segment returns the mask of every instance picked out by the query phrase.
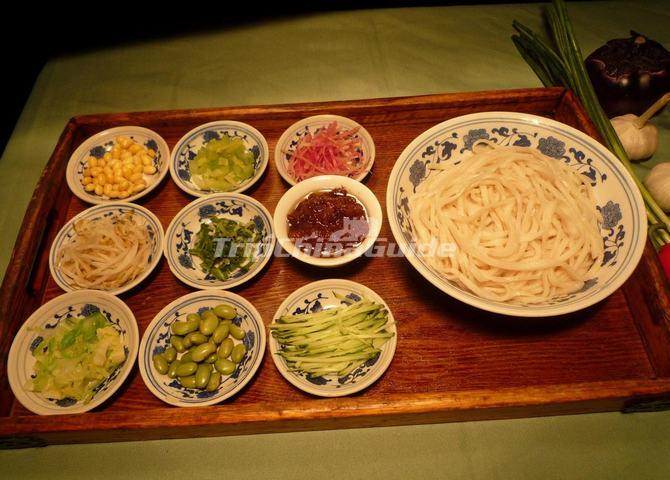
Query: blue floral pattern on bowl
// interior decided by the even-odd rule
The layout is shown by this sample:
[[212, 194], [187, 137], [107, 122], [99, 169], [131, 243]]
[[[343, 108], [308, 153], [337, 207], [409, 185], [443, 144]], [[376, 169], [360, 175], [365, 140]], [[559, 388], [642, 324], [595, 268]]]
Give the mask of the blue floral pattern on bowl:
[[[468, 115], [444, 122], [427, 131], [408, 146], [399, 158], [389, 180], [387, 191], [387, 207], [392, 230], [396, 239], [406, 252], [409, 260], [427, 279], [446, 292], [468, 303], [472, 302], [483, 308], [516, 315], [551, 314], [569, 310], [570, 305], [595, 297], [605, 290], [610, 291], [614, 283], [622, 283], [621, 275], [630, 274], [630, 266], [637, 263], [645, 237], [646, 221], [640, 213], [639, 195], [624, 174], [617, 160], [595, 141], [568, 126], [541, 117], [507, 112], [495, 112]], [[424, 260], [413, 245], [414, 232], [410, 218], [411, 213], [409, 199], [424, 180], [434, 173], [431, 167], [444, 162], [454, 164], [465, 162], [473, 147], [482, 140], [499, 145], [536, 149], [551, 158], [563, 163], [584, 177], [594, 190], [597, 202], [596, 209], [602, 219], [599, 225], [605, 251], [602, 270], [597, 278], [589, 279], [579, 292], [540, 305], [526, 306], [521, 310], [502, 303], [483, 300], [447, 281]]]
[[254, 166], [255, 172], [253, 176], [238, 186], [233, 192], [241, 192], [247, 190], [261, 178], [267, 166], [269, 155], [267, 143], [262, 134], [257, 130], [249, 125], [240, 122], [223, 120], [209, 123], [195, 128], [182, 137], [173, 150], [170, 162], [170, 172], [176, 184], [187, 193], [196, 196], [202, 196], [213, 192], [202, 190], [191, 181], [190, 161], [194, 159], [201, 148], [209, 141], [219, 139], [225, 136], [240, 139], [254, 158]]
[[[349, 374], [343, 377], [331, 376], [320, 376], [316, 377], [302, 372], [289, 372], [284, 362], [277, 354], [280, 347], [274, 339], [270, 336], [270, 349], [273, 354], [273, 359], [281, 372], [291, 383], [313, 394], [325, 396], [338, 396], [351, 394], [364, 388], [373, 383], [384, 373], [391, 361], [394, 353], [397, 340], [397, 336], [395, 325], [389, 327], [396, 335], [383, 346], [381, 354], [363, 363]], [[332, 279], [314, 282], [298, 290], [289, 296], [275, 314], [275, 318], [281, 315], [289, 314], [293, 315], [318, 312], [330, 308], [340, 306], [346, 303], [335, 295], [344, 296], [352, 300], [357, 301], [365, 297], [384, 304], [383, 299], [370, 289], [354, 282], [343, 280]], [[389, 309], [389, 323], [393, 322], [393, 316]]]
[[374, 163], [375, 157], [375, 147], [373, 139], [364, 127], [353, 120], [346, 117], [327, 114], [329, 115], [318, 115], [305, 118], [293, 124], [282, 134], [277, 143], [274, 154], [275, 164], [280, 175], [291, 185], [298, 183], [288, 172], [288, 165], [294, 151], [302, 138], [309, 133], [314, 134], [334, 121], [344, 129], [360, 128], [354, 137], [361, 141], [361, 147], [357, 152], [360, 156], [360, 160], [365, 166], [364, 170], [353, 179], [361, 181], [368, 175]]
[[161, 223], [155, 215], [143, 207], [134, 204], [117, 202], [93, 206], [77, 215], [65, 224], [55, 238], [50, 251], [49, 264], [52, 277], [63, 290], [70, 291], [81, 289], [77, 285], [71, 284], [68, 278], [63, 275], [58, 266], [57, 254], [63, 246], [70, 242], [76, 234], [74, 225], [81, 220], [95, 221], [107, 217], [131, 213], [138, 223], [146, 228], [150, 248], [150, 252], [146, 260], [146, 270], [131, 282], [109, 291], [110, 293], [117, 294], [127, 291], [139, 284], [150, 274], [160, 261], [164, 234]]
[[[15, 338], [10, 355], [8, 370], [11, 385], [18, 399], [31, 411], [42, 414], [77, 413], [93, 409], [112, 395], [121, 385], [131, 370], [136, 358], [139, 340], [136, 320], [129, 309], [118, 298], [103, 292], [84, 290], [64, 294], [48, 302], [35, 312], [26, 322]], [[24, 390], [29, 378], [34, 378], [34, 370], [35, 360], [33, 352], [45, 337], [65, 320], [85, 317], [96, 312], [101, 312], [119, 334], [123, 342], [126, 359], [102, 382], [96, 387], [92, 398], [88, 405], [71, 398], [57, 399]]]
[[[154, 319], [145, 332], [140, 349], [140, 371], [147, 387], [158, 397], [170, 404], [182, 406], [187, 405], [196, 406], [217, 403], [237, 393], [252, 377], [260, 364], [265, 348], [265, 331], [262, 319], [254, 307], [241, 297], [230, 292], [209, 290], [193, 293], [182, 297], [164, 308]], [[189, 313], [199, 313], [206, 309], [212, 308], [222, 303], [227, 303], [237, 310], [238, 316], [232, 321], [246, 332], [243, 341], [247, 350], [243, 358], [231, 375], [224, 375], [218, 389], [210, 393], [206, 390], [186, 388], [177, 381], [155, 371], [152, 360], [153, 356], [162, 352], [170, 346], [171, 333], [170, 328], [174, 322], [184, 320]]]
[[91, 137], [81, 144], [73, 154], [68, 164], [66, 175], [67, 182], [74, 194], [86, 202], [96, 204], [115, 202], [119, 200], [97, 195], [93, 192], [86, 192], [81, 182], [83, 178], [83, 173], [87, 166], [88, 157], [92, 156], [99, 159], [112, 149], [116, 136], [125, 136], [150, 149], [154, 150], [155, 155], [151, 161], [157, 173], [150, 175], [142, 175], [147, 184], [147, 188], [130, 196], [122, 201], [131, 202], [145, 196], [158, 186], [167, 173], [169, 160], [169, 150], [163, 138], [153, 131], [141, 127], [130, 126], [126, 127], [118, 127], [103, 131]]
[[[231, 288], [248, 280], [260, 272], [272, 255], [276, 241], [272, 225], [272, 218], [267, 210], [253, 198], [238, 193], [219, 193], [198, 199], [188, 205], [174, 217], [166, 232], [164, 254], [171, 270], [180, 280], [196, 288], [204, 289], [211, 288]], [[190, 251], [202, 224], [209, 221], [212, 216], [227, 218], [244, 223], [253, 222], [261, 237], [261, 241], [254, 248], [255, 263], [246, 271], [234, 272], [229, 279], [222, 281], [207, 275], [200, 270], [200, 258], [191, 256]]]

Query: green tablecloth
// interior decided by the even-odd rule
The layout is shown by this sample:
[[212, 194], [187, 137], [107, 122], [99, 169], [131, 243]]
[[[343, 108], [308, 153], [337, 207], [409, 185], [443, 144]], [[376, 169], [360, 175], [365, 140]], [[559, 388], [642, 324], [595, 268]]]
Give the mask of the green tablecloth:
[[[512, 18], [539, 28], [540, 5], [483, 6], [397, 9], [323, 13], [246, 23], [234, 27], [116, 47], [53, 59], [40, 75], [0, 163], [0, 273], [4, 273], [23, 214], [41, 170], [48, 159], [67, 120], [73, 115], [105, 112], [317, 101], [540, 86], [538, 81], [517, 54], [510, 40]], [[0, 478], [148, 478], [209, 477], [293, 478], [297, 477], [472, 478], [664, 478], [670, 477], [670, 412], [624, 415], [616, 413], [547, 418], [404, 427], [78, 446], [61, 446], [15, 451], [0, 451]], [[570, 3], [569, 7], [584, 51], [589, 52], [609, 38], [626, 35], [631, 27], [670, 46], [670, 15], [665, 1]], [[655, 159], [670, 159], [670, 111], [655, 120], [661, 128], [661, 147]]]

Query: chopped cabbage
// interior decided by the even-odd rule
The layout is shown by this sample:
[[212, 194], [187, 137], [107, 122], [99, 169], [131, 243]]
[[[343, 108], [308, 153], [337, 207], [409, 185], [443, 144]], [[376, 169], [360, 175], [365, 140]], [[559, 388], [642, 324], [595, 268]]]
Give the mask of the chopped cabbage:
[[83, 318], [68, 318], [61, 320], [58, 326], [51, 332], [43, 331], [43, 339], [34, 349], [32, 353], [36, 360], [34, 377], [28, 382], [27, 389], [44, 395], [49, 398], [59, 400], [68, 398], [87, 403], [93, 398], [96, 388], [106, 380], [126, 359], [125, 349], [120, 335], [106, 318], [99, 311]]

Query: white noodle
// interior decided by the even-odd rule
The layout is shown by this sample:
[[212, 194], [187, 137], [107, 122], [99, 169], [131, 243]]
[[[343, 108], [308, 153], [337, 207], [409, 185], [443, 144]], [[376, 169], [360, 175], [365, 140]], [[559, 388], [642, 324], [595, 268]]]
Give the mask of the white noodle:
[[[535, 149], [487, 145], [483, 149], [478, 144], [473, 154], [458, 164], [428, 166], [434, 171], [417, 187], [416, 192], [409, 200], [414, 237], [425, 260], [447, 279], [479, 296], [490, 300], [521, 304], [534, 304], [577, 291], [600, 270], [603, 254], [603, 243], [599, 232], [595, 198], [591, 187], [584, 176], [574, 171], [560, 161], [547, 157]], [[438, 245], [455, 244], [456, 252], [432, 248], [437, 240]]]
[[137, 222], [131, 212], [116, 216], [110, 216], [89, 220], [81, 220], [74, 225], [75, 233], [70, 240], [63, 245], [57, 254], [58, 267], [69, 283], [80, 288], [91, 288], [101, 290], [112, 290], [127, 284], [139, 276], [148, 266], [148, 259], [151, 252], [150, 240], [146, 225]]

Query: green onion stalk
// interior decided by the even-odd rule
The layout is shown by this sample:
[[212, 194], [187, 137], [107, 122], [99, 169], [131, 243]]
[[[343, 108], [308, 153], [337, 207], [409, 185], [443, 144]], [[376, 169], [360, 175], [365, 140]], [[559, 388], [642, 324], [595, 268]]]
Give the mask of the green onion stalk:
[[552, 0], [552, 4], [546, 10], [551, 35], [554, 45], [550, 45], [527, 27], [515, 20], [513, 26], [517, 33], [512, 36], [512, 40], [523, 58], [545, 86], [562, 86], [571, 90], [578, 96], [591, 119], [610, 150], [616, 155], [631, 174], [644, 199], [649, 225], [649, 237], [657, 250], [670, 242], [670, 219], [658, 204], [634, 171], [632, 164], [617, 134], [599, 102], [592, 84], [585, 68], [582, 54], [574, 33], [573, 27], [569, 19], [564, 0]]

